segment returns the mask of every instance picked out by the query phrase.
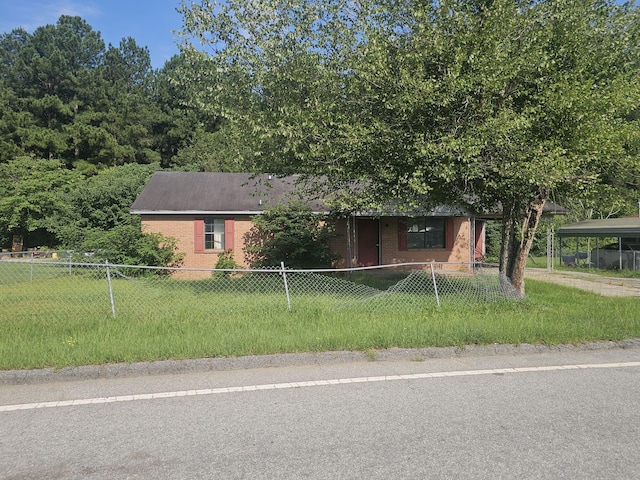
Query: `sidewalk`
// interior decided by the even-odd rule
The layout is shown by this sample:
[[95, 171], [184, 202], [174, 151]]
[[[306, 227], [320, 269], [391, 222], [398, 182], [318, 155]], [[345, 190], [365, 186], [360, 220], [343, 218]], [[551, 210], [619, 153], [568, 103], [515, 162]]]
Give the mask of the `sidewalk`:
[[605, 296], [633, 296], [640, 297], [640, 278], [630, 278], [608, 277], [597, 275], [582, 271], [551, 271], [541, 268], [528, 268], [525, 272], [525, 278], [529, 278], [563, 285], [581, 289]]

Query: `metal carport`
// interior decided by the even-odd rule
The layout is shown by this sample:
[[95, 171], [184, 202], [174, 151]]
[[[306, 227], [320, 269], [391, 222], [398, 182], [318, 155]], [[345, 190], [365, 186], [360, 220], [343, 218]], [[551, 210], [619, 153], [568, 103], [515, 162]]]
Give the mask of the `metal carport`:
[[[627, 239], [632, 243], [640, 243], [640, 216], [632, 217], [591, 220], [587, 220], [564, 226], [558, 229], [556, 235], [559, 239], [566, 238], [596, 238], [596, 253], [599, 249], [598, 239], [603, 238], [618, 238], [619, 254], [619, 268], [623, 268], [623, 248], [622, 250], [623, 239]], [[632, 268], [636, 269], [640, 268], [640, 259], [638, 254], [635, 254]], [[560, 249], [560, 255], [562, 259], [562, 252]]]

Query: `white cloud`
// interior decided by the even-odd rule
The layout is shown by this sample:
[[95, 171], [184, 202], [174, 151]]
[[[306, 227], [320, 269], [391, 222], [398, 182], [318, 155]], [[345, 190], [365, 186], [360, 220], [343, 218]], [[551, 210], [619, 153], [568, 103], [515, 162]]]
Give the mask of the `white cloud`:
[[33, 32], [38, 27], [50, 24], [55, 24], [61, 15], [80, 16], [89, 23], [91, 19], [100, 16], [102, 12], [95, 2], [74, 0], [57, 0], [25, 1], [17, 2], [14, 0], [0, 0], [0, 9], [3, 13], [0, 22], [0, 33], [7, 33], [16, 28], [21, 27], [30, 32]]

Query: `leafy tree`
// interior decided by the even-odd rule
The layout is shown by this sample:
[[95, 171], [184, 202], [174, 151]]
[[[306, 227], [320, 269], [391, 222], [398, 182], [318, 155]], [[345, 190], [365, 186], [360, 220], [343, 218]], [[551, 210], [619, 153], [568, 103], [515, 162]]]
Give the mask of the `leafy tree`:
[[480, 212], [502, 208], [500, 270], [514, 286], [524, 293], [524, 267], [546, 201], [553, 193], [557, 198], [580, 197], [615, 178], [637, 175], [639, 132], [637, 117], [640, 95], [640, 33], [639, 12], [630, 4], [618, 5], [612, 0], [495, 0], [386, 1], [368, 0], [360, 2], [297, 0], [243, 2], [230, 0], [223, 2], [183, 2], [185, 52], [193, 52], [192, 38], [212, 48], [211, 71], [222, 83], [219, 88], [200, 91], [198, 104], [214, 106], [260, 162], [262, 170], [280, 173], [328, 174], [331, 188], [356, 180], [367, 181], [369, 198], [359, 198], [372, 204], [403, 198], [409, 202], [455, 203]]
[[94, 259], [105, 259], [112, 263], [127, 265], [164, 266], [175, 267], [179, 266], [182, 255], [176, 253], [176, 240], [157, 233], [142, 233], [139, 226], [129, 225], [121, 225], [107, 231], [95, 229], [89, 232], [82, 243], [82, 250], [95, 252]]
[[67, 167], [76, 168], [86, 174], [94, 174], [104, 168], [129, 163], [153, 164], [159, 162], [163, 168], [173, 167], [196, 170], [243, 170], [238, 164], [236, 156], [220, 157], [218, 143], [226, 138], [217, 134], [220, 118], [217, 112], [209, 112], [193, 100], [192, 89], [216, 87], [206, 78], [201, 78], [197, 85], [180, 82], [184, 71], [202, 72], [207, 57], [176, 55], [157, 72], [152, 69], [148, 48], [138, 45], [132, 37], [123, 38], [118, 45], [105, 45], [98, 32], [94, 31], [82, 18], [62, 15], [55, 24], [41, 26], [31, 34], [20, 28], [0, 35], [0, 162], [26, 155], [63, 160]]
[[21, 50], [27, 42], [29, 38], [28, 32], [22, 28], [17, 28], [8, 33], [0, 34], [0, 78], [6, 81], [14, 78], [14, 68], [18, 59]]
[[95, 172], [103, 167], [135, 162], [140, 163], [155, 163], [161, 160], [161, 148], [172, 118], [162, 108], [154, 94], [155, 74], [151, 67], [148, 48], [138, 46], [133, 37], [124, 38], [117, 47], [109, 45], [107, 49], [99, 35], [82, 18], [62, 15], [56, 24], [38, 27], [32, 35], [19, 28], [0, 37], [0, 132], [0, 145], [7, 146], [0, 153], [0, 161], [17, 155], [31, 154], [48, 159], [62, 159], [70, 169], [77, 166], [86, 172]]
[[17, 132], [18, 142], [25, 150], [46, 158], [64, 158], [68, 156], [71, 142], [64, 126], [72, 121], [80, 109], [89, 103], [100, 90], [96, 85], [92, 72], [101, 63], [104, 52], [104, 43], [96, 32], [81, 18], [62, 15], [56, 24], [37, 28], [32, 35], [16, 29], [4, 45], [5, 49], [2, 55], [10, 66], [5, 72], [7, 84], [13, 88], [20, 101], [14, 108], [30, 113], [30, 120], [21, 124]]
[[176, 243], [174, 239], [157, 234], [146, 233], [142, 231], [140, 217], [128, 213], [131, 205], [154, 171], [158, 169], [158, 165], [129, 164], [104, 170], [76, 184], [74, 188], [60, 195], [67, 207], [62, 215], [52, 215], [47, 224], [50, 231], [54, 233], [59, 244], [75, 251], [93, 251], [96, 259], [107, 259], [113, 263], [135, 265], [174, 266], [178, 264], [181, 258], [176, 252]]
[[328, 242], [332, 235], [329, 225], [307, 207], [297, 203], [285, 205], [278, 205], [253, 218], [254, 226], [247, 235], [246, 242], [246, 257], [253, 267], [279, 266], [283, 261], [288, 268], [328, 268], [337, 257], [330, 252]]
[[129, 164], [104, 170], [87, 178], [65, 194], [63, 198], [69, 209], [64, 215], [54, 215], [49, 222], [49, 227], [55, 234], [60, 244], [72, 249], [83, 249], [85, 240], [89, 236], [94, 236], [125, 226], [134, 226], [140, 231], [140, 218], [129, 213], [130, 206], [153, 173], [158, 169], [158, 165], [147, 165]]
[[[218, 146], [226, 143], [227, 132], [220, 132], [220, 116], [217, 110], [209, 105], [205, 107], [197, 103], [197, 96], [193, 92], [199, 89], [216, 88], [218, 80], [206, 74], [209, 61], [201, 54], [195, 53], [191, 55], [183, 54], [172, 57], [157, 74], [155, 88], [156, 100], [163, 110], [166, 120], [161, 141], [162, 165], [185, 169], [211, 171], [246, 171], [235, 154]], [[198, 81], [195, 85], [191, 79], [197, 75]]]
[[17, 137], [16, 133], [24, 115], [16, 110], [17, 99], [13, 90], [6, 86], [3, 80], [0, 78], [0, 163], [6, 162], [17, 157], [25, 156], [26, 152], [16, 143]]
[[25, 157], [21, 157], [0, 165], [0, 237], [5, 248], [9, 247], [9, 243], [12, 235], [19, 235], [25, 238], [25, 246], [37, 246], [33, 239], [38, 231], [48, 231], [49, 221], [52, 217], [67, 217], [70, 213], [69, 206], [64, 199], [64, 194], [76, 187], [80, 180], [80, 176], [75, 172], [65, 169], [61, 162]]
[[153, 101], [153, 78], [149, 50], [145, 47], [138, 46], [134, 39], [130, 37], [120, 41], [119, 49], [109, 46], [102, 69], [104, 78], [108, 86], [107, 104], [103, 106], [102, 111], [107, 112], [100, 125], [106, 130], [115, 141], [118, 148], [112, 165], [132, 162], [143, 163], [152, 163], [159, 162], [161, 157], [156, 148], [156, 140], [153, 133], [156, 122], [161, 121], [162, 113], [160, 107]]

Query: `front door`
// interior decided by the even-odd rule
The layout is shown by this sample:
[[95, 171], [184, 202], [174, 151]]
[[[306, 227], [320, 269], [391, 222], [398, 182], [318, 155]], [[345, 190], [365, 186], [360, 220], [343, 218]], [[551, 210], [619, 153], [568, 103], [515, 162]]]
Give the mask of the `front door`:
[[485, 242], [484, 221], [476, 220], [474, 225], [475, 233], [475, 241], [474, 256], [473, 261], [479, 261], [483, 259], [485, 252]]
[[375, 266], [379, 264], [379, 220], [373, 219], [359, 219], [357, 222], [357, 230], [358, 262], [359, 266]]

